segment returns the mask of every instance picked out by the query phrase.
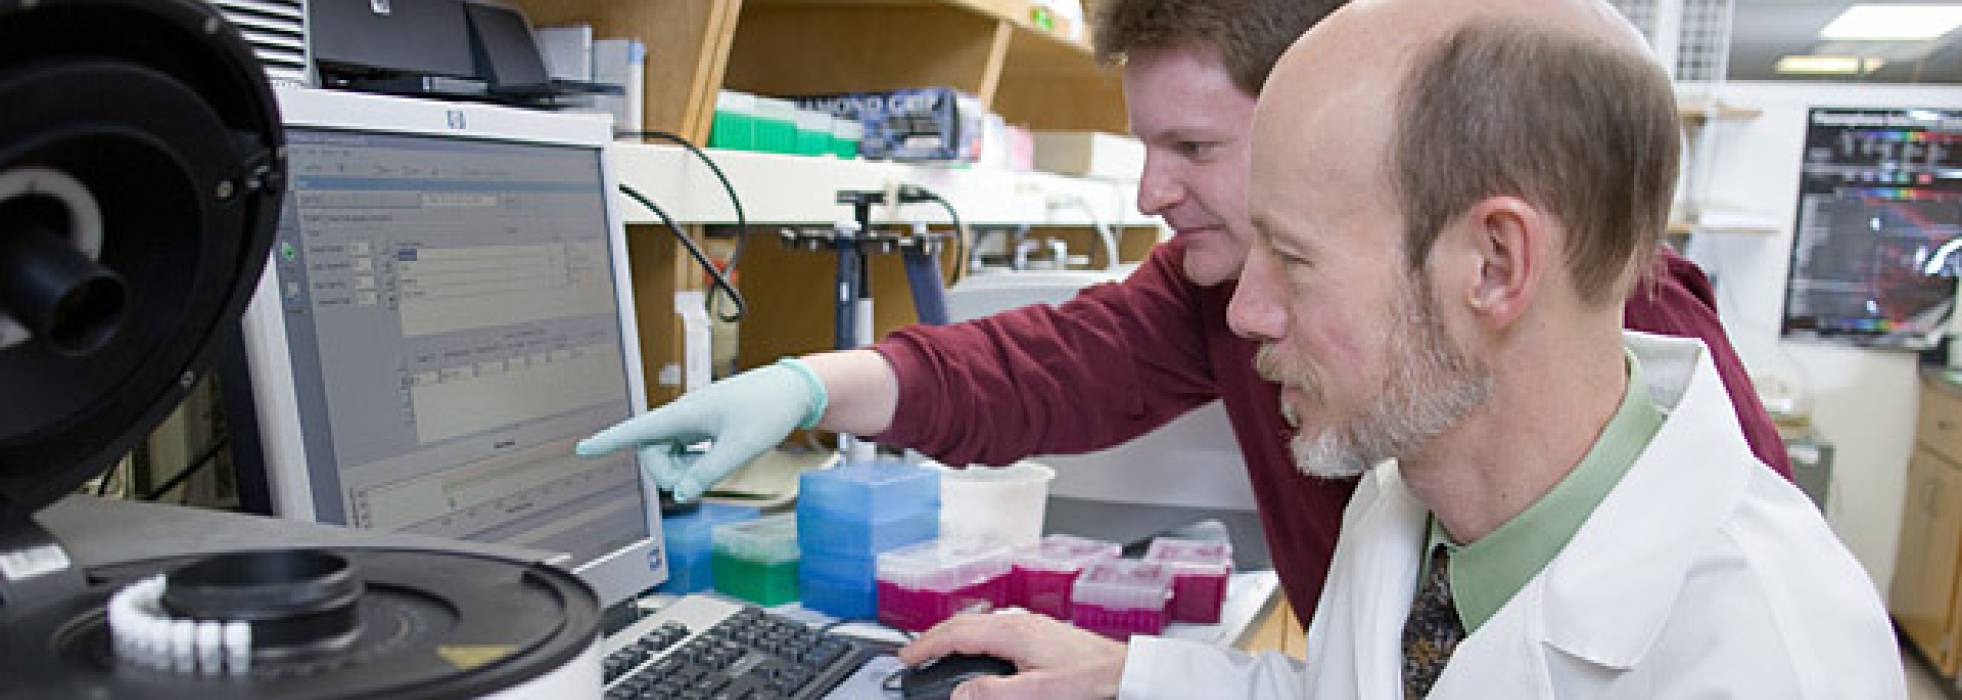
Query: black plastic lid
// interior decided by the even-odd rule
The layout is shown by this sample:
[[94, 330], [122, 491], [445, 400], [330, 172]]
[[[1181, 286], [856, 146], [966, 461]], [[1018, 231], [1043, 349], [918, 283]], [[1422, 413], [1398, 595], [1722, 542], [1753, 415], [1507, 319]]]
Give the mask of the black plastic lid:
[[194, 0], [0, 0], [0, 118], [0, 174], [34, 167], [59, 172], [88, 189], [100, 210], [103, 232], [98, 264], [125, 285], [120, 315], [103, 309], [104, 337], [58, 344], [38, 337], [0, 349], [0, 481], [0, 523], [14, 522], [71, 492], [125, 453], [178, 404], [210, 361], [217, 339], [235, 330], [269, 252], [284, 185], [282, 133], [275, 103], [263, 72], [236, 31], [216, 11]]

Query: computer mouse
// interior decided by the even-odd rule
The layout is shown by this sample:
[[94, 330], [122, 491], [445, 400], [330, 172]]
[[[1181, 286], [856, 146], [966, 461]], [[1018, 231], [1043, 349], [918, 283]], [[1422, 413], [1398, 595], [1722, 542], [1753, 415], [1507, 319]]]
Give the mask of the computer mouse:
[[900, 683], [901, 694], [905, 700], [947, 700], [958, 685], [969, 679], [987, 676], [1004, 676], [1016, 674], [1017, 668], [1012, 662], [994, 656], [961, 654], [951, 654], [902, 672]]

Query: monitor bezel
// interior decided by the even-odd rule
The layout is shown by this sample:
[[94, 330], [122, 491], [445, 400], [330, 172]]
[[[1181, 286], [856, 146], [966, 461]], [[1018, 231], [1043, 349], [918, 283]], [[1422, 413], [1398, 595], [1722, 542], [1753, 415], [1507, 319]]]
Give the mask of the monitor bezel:
[[[292, 86], [275, 89], [284, 126], [404, 136], [428, 136], [596, 149], [601, 160], [604, 210], [620, 326], [630, 414], [639, 415], [649, 410], [624, 227], [615, 193], [618, 187], [610, 116], [536, 112], [492, 105], [406, 98]], [[299, 402], [273, 261], [271, 255], [242, 321], [243, 345], [264, 458], [267, 486], [275, 516], [318, 522], [300, 427]], [[647, 505], [659, 502], [645, 469], [637, 469], [647, 536], [586, 562], [572, 563], [564, 553], [548, 553], [544, 562], [565, 567], [593, 586], [603, 606], [621, 602], [667, 579], [658, 513]]]

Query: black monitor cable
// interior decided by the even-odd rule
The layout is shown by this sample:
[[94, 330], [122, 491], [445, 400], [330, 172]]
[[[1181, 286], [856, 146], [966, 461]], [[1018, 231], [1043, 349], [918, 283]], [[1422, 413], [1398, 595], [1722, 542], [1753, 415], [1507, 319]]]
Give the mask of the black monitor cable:
[[735, 306], [734, 315], [726, 315], [715, 309], [716, 317], [725, 322], [741, 321], [746, 313], [746, 304], [740, 293], [729, 281], [723, 270], [714, 265], [702, 250], [675, 221], [671, 216], [634, 188], [623, 183], [618, 185], [621, 192], [656, 215], [667, 227], [698, 264], [711, 276], [714, 286], [726, 294]]
[[[185, 483], [191, 477], [213, 462], [220, 451], [229, 444], [229, 435], [220, 435], [195, 459], [165, 482], [147, 494], [142, 496], [142, 500], [154, 502], [172, 490]], [[180, 503], [184, 501], [180, 497]]]
[[915, 185], [900, 185], [896, 201], [905, 201], [916, 198], [931, 201], [939, 205], [948, 215], [954, 229], [953, 236], [955, 243], [954, 257], [955, 269], [953, 276], [946, 282], [949, 287], [966, 276], [968, 266], [967, 231], [955, 208], [947, 199], [928, 189]]
[[[724, 275], [732, 278], [748, 242], [749, 234], [745, 212], [741, 201], [734, 188], [718, 164], [696, 145], [681, 136], [666, 131], [652, 130], [619, 132], [617, 136], [633, 138], [655, 138], [676, 144], [687, 150], [708, 167], [723, 188], [734, 209], [737, 229], [737, 239], [735, 247], [722, 269]], [[726, 321], [732, 319], [724, 316], [712, 305], [708, 308]], [[735, 318], [741, 318], [740, 300], [730, 296], [740, 306]], [[725, 287], [725, 291], [733, 294], [733, 287]]]

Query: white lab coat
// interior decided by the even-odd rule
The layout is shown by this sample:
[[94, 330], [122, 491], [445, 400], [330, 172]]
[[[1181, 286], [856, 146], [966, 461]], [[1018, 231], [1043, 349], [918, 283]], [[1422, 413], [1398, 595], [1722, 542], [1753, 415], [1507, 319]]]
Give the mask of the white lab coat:
[[[1738, 429], [1726, 392], [1700, 341], [1629, 333], [1624, 340], [1639, 359], [1649, 391], [1668, 416], [1649, 446], [1555, 560], [1458, 647], [1429, 698], [1753, 698], [1800, 699], [1905, 698], [1905, 683], [1896, 643], [1875, 587], [1802, 493], [1756, 461]], [[1401, 631], [1414, 591], [1428, 510], [1406, 490], [1393, 463], [1367, 474], [1347, 509], [1334, 562], [1308, 633], [1306, 665], [1272, 653], [1255, 656], [1183, 641], [1134, 638], [1120, 689], [1120, 698], [1400, 698]]]

